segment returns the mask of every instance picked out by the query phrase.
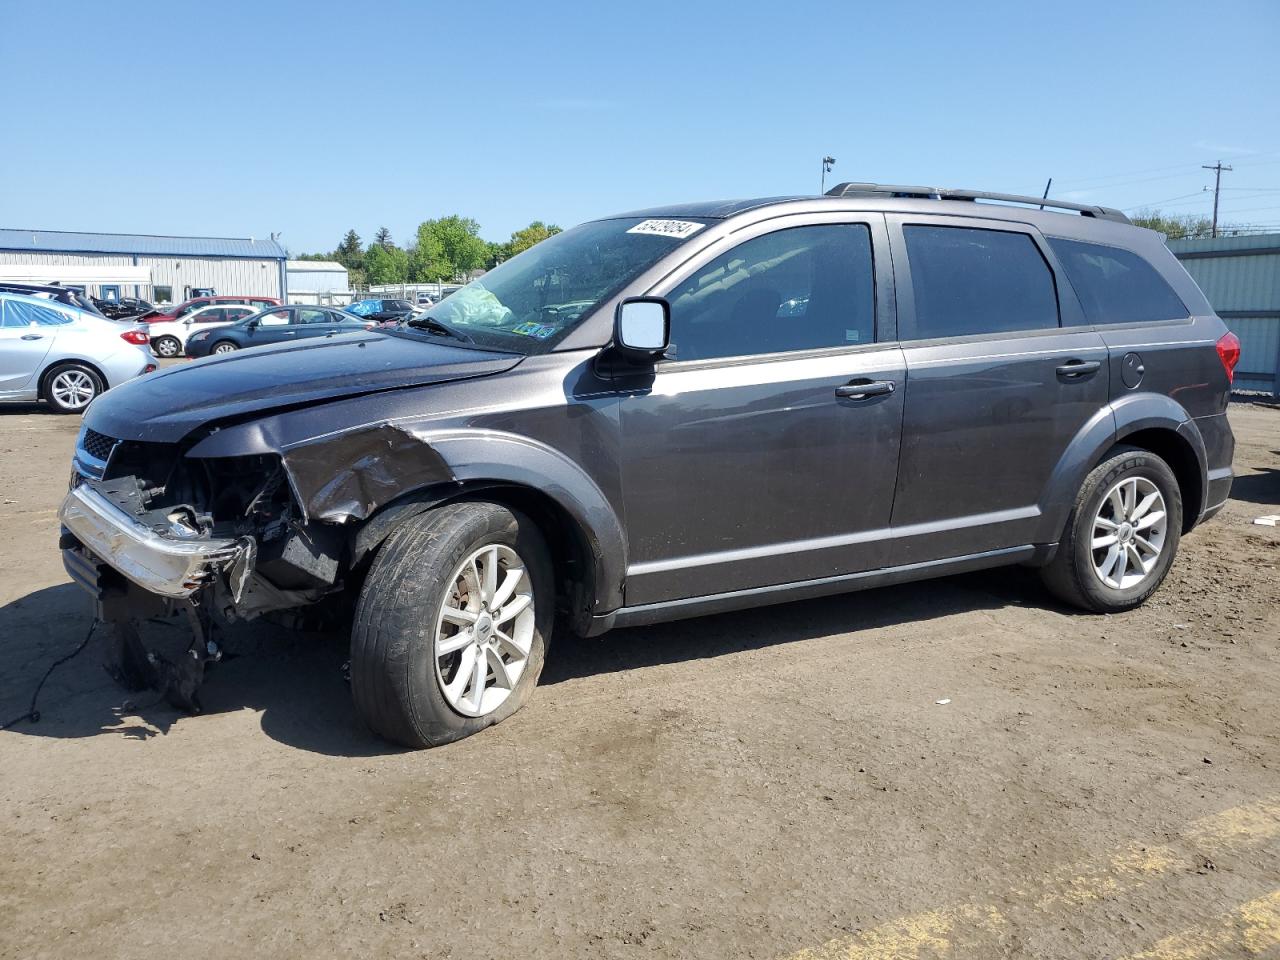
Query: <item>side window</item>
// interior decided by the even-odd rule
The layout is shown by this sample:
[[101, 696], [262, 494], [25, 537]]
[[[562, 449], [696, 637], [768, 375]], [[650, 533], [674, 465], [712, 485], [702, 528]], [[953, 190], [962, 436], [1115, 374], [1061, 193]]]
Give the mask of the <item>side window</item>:
[[259, 320], [260, 326], [275, 326], [286, 325], [292, 322], [291, 313], [288, 309], [278, 309], [269, 313], [263, 314]]
[[298, 317], [296, 322], [304, 324], [327, 324], [332, 322], [325, 311], [318, 309], [312, 309], [304, 308], [297, 311]]
[[231, 322], [236, 322], [254, 314], [258, 311], [250, 307], [236, 307], [225, 310], [226, 319]]
[[838, 224], [789, 228], [743, 242], [697, 271], [669, 294], [671, 306], [671, 336], [678, 360], [717, 358], [855, 345], [874, 341], [875, 294], [870, 230], [863, 224]]
[[202, 311], [194, 316], [194, 321], [196, 324], [225, 322], [228, 318], [226, 309], [222, 308], [215, 308]]
[[1060, 324], [1053, 274], [1031, 237], [1023, 233], [970, 228], [908, 225], [903, 228], [909, 262], [915, 309], [914, 331], [905, 330], [902, 339], [922, 339], [1053, 328]]
[[16, 300], [9, 300], [4, 302], [3, 326], [7, 328], [24, 328], [32, 325], [45, 326], [56, 326], [72, 323], [72, 318], [56, 310]]
[[1090, 322], [1102, 324], [1180, 319], [1190, 315], [1187, 307], [1153, 266], [1138, 254], [1120, 248], [1071, 240], [1050, 238], [1049, 243], [1060, 261], [1083, 306], [1086, 317]]

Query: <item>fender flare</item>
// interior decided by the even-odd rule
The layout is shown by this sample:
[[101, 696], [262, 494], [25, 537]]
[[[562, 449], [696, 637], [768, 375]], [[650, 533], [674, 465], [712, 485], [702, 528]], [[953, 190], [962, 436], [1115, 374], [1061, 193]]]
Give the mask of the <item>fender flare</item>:
[[593, 609], [602, 612], [620, 607], [627, 560], [627, 543], [620, 518], [604, 492], [582, 468], [557, 449], [527, 437], [494, 430], [463, 428], [417, 432], [392, 423], [383, 424], [281, 449], [282, 460], [297, 500], [308, 520], [339, 524], [375, 522], [386, 507], [397, 511], [396, 519], [410, 514], [399, 508], [418, 503], [424, 509], [451, 497], [463, 486], [474, 489], [489, 485], [513, 485], [532, 489], [550, 498], [577, 523], [589, 550], [594, 588]]
[[[1193, 452], [1202, 477], [1207, 470], [1207, 458], [1203, 439], [1195, 422], [1181, 405], [1164, 394], [1138, 393], [1123, 397], [1102, 408], [1081, 427], [1056, 465], [1041, 500], [1042, 522], [1037, 538], [1039, 542], [1056, 542], [1060, 537], [1083, 480], [1112, 446], [1141, 431], [1155, 429], [1166, 431], [1178, 437]], [[1202, 503], [1186, 505], [1192, 516], [1198, 516], [1203, 507]]]

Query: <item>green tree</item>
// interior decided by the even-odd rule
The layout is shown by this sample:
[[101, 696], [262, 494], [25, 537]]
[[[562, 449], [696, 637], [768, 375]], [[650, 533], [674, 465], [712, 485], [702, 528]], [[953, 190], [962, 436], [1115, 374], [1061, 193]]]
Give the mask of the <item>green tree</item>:
[[371, 285], [407, 282], [409, 274], [409, 258], [405, 251], [395, 246], [384, 247], [375, 242], [370, 244], [364, 255], [363, 266], [366, 282]]
[[563, 231], [558, 225], [548, 225], [540, 221], [533, 221], [526, 227], [512, 233], [510, 240], [505, 246], [505, 258], [510, 258], [544, 240]]
[[379, 246], [385, 249], [391, 249], [394, 245], [389, 229], [385, 226], [381, 226], [376, 233], [374, 242]]
[[428, 220], [419, 225], [413, 255], [413, 278], [420, 281], [437, 281], [454, 279], [485, 265], [489, 252], [489, 245], [479, 237], [479, 225], [475, 220], [454, 215], [435, 220]]
[[[1168, 239], [1179, 239], [1191, 237], [1209, 237], [1212, 232], [1212, 221], [1207, 217], [1189, 214], [1168, 216], [1157, 210], [1144, 209], [1137, 212], [1131, 219], [1134, 224], [1165, 234]], [[1227, 229], [1220, 225], [1219, 232]]]
[[356, 270], [362, 268], [363, 256], [363, 250], [361, 244], [361, 239], [354, 229], [350, 229], [346, 234], [333, 255], [334, 259], [350, 270]]

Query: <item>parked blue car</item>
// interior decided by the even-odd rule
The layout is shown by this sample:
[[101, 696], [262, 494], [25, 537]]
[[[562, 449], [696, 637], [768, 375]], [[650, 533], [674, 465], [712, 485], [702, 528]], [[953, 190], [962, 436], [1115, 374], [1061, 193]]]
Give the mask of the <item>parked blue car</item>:
[[362, 330], [371, 326], [370, 322], [334, 308], [296, 305], [270, 308], [231, 325], [193, 334], [187, 341], [186, 352], [191, 358], [232, 352], [244, 348]]

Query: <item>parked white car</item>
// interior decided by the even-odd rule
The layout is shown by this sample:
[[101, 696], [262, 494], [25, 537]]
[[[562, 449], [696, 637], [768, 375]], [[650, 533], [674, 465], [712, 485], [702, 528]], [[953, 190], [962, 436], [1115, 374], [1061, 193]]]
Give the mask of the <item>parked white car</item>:
[[82, 412], [97, 395], [123, 382], [156, 369], [156, 359], [151, 352], [145, 324], [124, 325], [87, 311], [44, 298], [0, 292], [0, 400], [46, 400], [56, 411], [68, 413]]
[[149, 322], [150, 341], [153, 350], [158, 356], [166, 358], [176, 357], [185, 353], [187, 341], [193, 333], [230, 325], [259, 312], [259, 306], [221, 303], [208, 305], [189, 312], [177, 321]]

